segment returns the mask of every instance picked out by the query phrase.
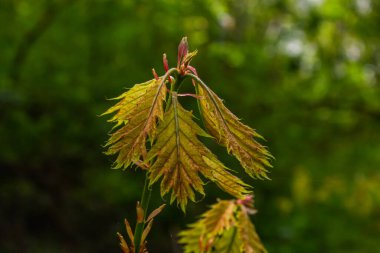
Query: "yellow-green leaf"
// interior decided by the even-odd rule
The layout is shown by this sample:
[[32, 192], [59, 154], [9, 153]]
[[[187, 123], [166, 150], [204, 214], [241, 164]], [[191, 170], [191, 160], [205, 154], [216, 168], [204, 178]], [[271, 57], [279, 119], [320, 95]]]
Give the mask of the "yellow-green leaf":
[[245, 206], [241, 206], [241, 210], [238, 214], [238, 220], [237, 224], [239, 233], [239, 237], [241, 238], [241, 252], [248, 253], [265, 253], [267, 252], [262, 243], [259, 237], [256, 232], [256, 230], [248, 215], [248, 211]]
[[235, 205], [234, 201], [229, 201], [223, 200], [225, 201], [220, 201], [212, 206], [210, 210], [203, 215], [205, 229], [208, 236], [216, 236], [220, 234], [225, 230], [229, 229], [233, 225], [235, 221], [234, 213], [236, 209], [236, 205]]
[[179, 235], [180, 239], [179, 242], [185, 245], [185, 253], [196, 252], [207, 252], [212, 247], [219, 236], [226, 230], [232, 227], [236, 222], [234, 214], [236, 210], [236, 206], [234, 201], [223, 200], [213, 205], [208, 211], [204, 213], [199, 221], [189, 226], [189, 229], [182, 231]]
[[208, 211], [204, 213], [198, 221], [190, 225], [188, 229], [184, 230], [179, 233], [179, 243], [184, 244], [184, 249], [185, 253], [267, 253], [257, 234], [254, 226], [249, 217], [253, 210], [253, 204], [251, 198], [236, 200], [226, 200], [220, 201], [212, 206]]
[[116, 124], [113, 129], [118, 129], [111, 133], [110, 137], [106, 145], [108, 149], [106, 153], [111, 155], [118, 154], [115, 164], [115, 168], [127, 167], [133, 162], [138, 163], [141, 157], [146, 155], [146, 141], [148, 136], [153, 137], [156, 129], [157, 118], [162, 118], [163, 114], [163, 103], [165, 99], [166, 91], [163, 78], [159, 78], [158, 80], [154, 79], [144, 83], [136, 85], [114, 100], [121, 100], [102, 115], [114, 113], [114, 116], [108, 121]]
[[216, 241], [213, 246], [215, 248], [215, 252], [220, 253], [241, 253], [240, 249], [241, 247], [241, 240], [238, 232], [236, 227], [232, 227], [224, 232], [221, 237], [219, 237]]
[[[200, 253], [207, 252], [207, 241], [203, 241], [204, 234], [205, 228], [204, 230], [204, 226], [201, 221], [197, 222], [189, 225], [187, 229], [182, 231], [178, 234], [179, 239], [179, 243], [184, 245], [183, 249], [185, 253]], [[211, 247], [212, 246], [212, 242], [210, 240], [209, 247]]]
[[199, 175], [199, 172], [208, 179], [217, 183], [220, 188], [238, 198], [242, 197], [249, 192], [246, 188], [248, 186], [238, 178], [228, 172], [222, 163], [198, 140], [197, 135], [202, 136], [208, 136], [192, 119], [192, 113], [186, 110], [178, 103], [177, 94], [173, 91], [172, 103], [160, 124], [157, 130], [157, 139], [147, 156], [147, 160], [154, 162], [149, 169], [150, 186], [162, 177], [161, 186], [161, 195], [163, 196], [171, 191], [171, 204], [175, 199], [184, 211], [189, 198], [195, 202], [195, 191], [204, 195], [203, 182]]
[[251, 177], [258, 178], [267, 178], [267, 171], [266, 167], [271, 167], [271, 166], [268, 160], [271, 156], [267, 149], [255, 140], [255, 138], [262, 138], [258, 133], [251, 128], [243, 124], [229, 109], [225, 107], [222, 100], [210, 89], [203, 83], [199, 86], [200, 80], [198, 80], [198, 85], [197, 90], [201, 98], [199, 102], [202, 116], [206, 127], [209, 133], [217, 139], [218, 143], [226, 147], [229, 153], [233, 154], [240, 162], [245, 170]]

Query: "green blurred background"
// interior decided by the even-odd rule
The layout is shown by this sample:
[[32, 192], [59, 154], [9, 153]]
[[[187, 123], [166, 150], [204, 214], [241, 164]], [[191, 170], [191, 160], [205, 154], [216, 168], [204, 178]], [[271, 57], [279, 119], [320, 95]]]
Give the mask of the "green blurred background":
[[[144, 180], [141, 171], [110, 170], [114, 158], [102, 155], [110, 126], [100, 114], [113, 104], [105, 99], [116, 96], [132, 85], [152, 78], [151, 67], [163, 75], [162, 53], [167, 52], [170, 66], [176, 65], [176, 49], [182, 36], [188, 36], [191, 49], [198, 49], [199, 55], [192, 61], [200, 76], [223, 98], [228, 107], [267, 139], [266, 144], [276, 158], [269, 181], [244, 179], [254, 186], [258, 214], [252, 219], [269, 252], [290, 253], [348, 252], [353, 253], [380, 252], [380, 2], [376, 0], [196, 0], [190, 1], [148, 0], [1, 0], [0, 8], [0, 252], [119, 252], [116, 231], [125, 232], [122, 219], [134, 220], [135, 201], [139, 199]], [[168, 206], [155, 222], [149, 241], [151, 252], [180, 252], [175, 235], [219, 197], [229, 198], [211, 184], [207, 184], [208, 196], [200, 202], [189, 204], [186, 216], [175, 206]], [[236, 161], [214, 145], [218, 158], [243, 174]], [[163, 201], [155, 188], [151, 207], [156, 207]]]

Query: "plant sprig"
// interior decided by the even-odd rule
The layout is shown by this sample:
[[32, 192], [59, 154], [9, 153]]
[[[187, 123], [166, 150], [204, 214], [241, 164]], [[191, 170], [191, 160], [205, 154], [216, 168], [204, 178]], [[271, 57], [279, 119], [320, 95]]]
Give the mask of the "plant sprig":
[[[177, 64], [176, 68], [170, 68], [165, 54], [163, 55], [164, 75], [158, 76], [155, 70], [152, 70], [154, 78], [146, 82], [138, 84], [114, 99], [119, 101], [102, 115], [114, 114], [109, 121], [114, 124], [108, 141], [106, 155], [117, 155], [114, 167], [126, 169], [133, 164], [146, 171], [148, 187], [144, 187], [141, 210], [145, 215], [150, 198], [146, 199], [148, 188], [160, 180], [161, 197], [170, 193], [170, 203], [176, 202], [185, 213], [188, 200], [196, 202], [196, 193], [205, 196], [204, 182], [200, 175], [216, 184], [224, 191], [236, 198], [234, 205], [239, 201], [247, 199], [252, 193], [251, 187], [234, 174], [233, 170], [226, 167], [201, 141], [198, 137], [202, 136], [214, 139], [219, 145], [226, 147], [228, 153], [235, 156], [249, 176], [260, 179], [267, 178], [268, 169], [271, 165], [269, 160], [273, 157], [264, 146], [259, 143], [257, 139], [264, 139], [256, 131], [244, 124], [225, 106], [223, 102], [199, 77], [196, 69], [190, 65], [191, 60], [197, 55], [197, 51], [189, 52], [186, 36], [179, 45], [178, 50]], [[183, 108], [179, 100], [181, 96], [190, 96], [197, 99], [198, 107], [205, 129], [203, 129], [194, 121], [192, 112]], [[145, 237], [143, 237], [143, 229], [147, 221], [143, 219], [138, 220], [134, 234], [134, 243], [133, 248], [136, 253], [145, 252]], [[185, 79], [191, 79], [195, 94], [178, 94], [178, 89]], [[238, 231], [229, 232], [228, 236], [244, 239], [241, 225]], [[241, 211], [238, 215], [243, 215], [244, 206], [238, 206], [233, 207]], [[238, 220], [242, 222], [246, 217], [241, 216]], [[125, 241], [122, 241], [122, 247], [125, 247]], [[219, 206], [226, 202], [219, 202]], [[232, 243], [228, 248], [233, 248]]]

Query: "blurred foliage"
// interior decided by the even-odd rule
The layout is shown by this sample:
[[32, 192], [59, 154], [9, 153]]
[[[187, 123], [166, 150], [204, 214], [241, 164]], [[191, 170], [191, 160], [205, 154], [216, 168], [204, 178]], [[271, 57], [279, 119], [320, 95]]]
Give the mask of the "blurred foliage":
[[[253, 219], [257, 230], [269, 252], [286, 253], [348, 252], [352, 253], [379, 252], [380, 216], [380, 29], [380, 2], [376, 0], [222, 0], [218, 1], [128, 0], [5, 0], [0, 2], [0, 112], [0, 252], [119, 252], [116, 231], [122, 231], [124, 217], [133, 219], [135, 204], [144, 181], [141, 173], [132, 169], [125, 172], [109, 169], [113, 161], [102, 154], [109, 125], [97, 116], [110, 106], [106, 98], [114, 97], [124, 89], [147, 79], [153, 66], [162, 75], [161, 53], [167, 52], [170, 65], [176, 62], [176, 46], [183, 35], [188, 36], [191, 48], [200, 50], [193, 64], [204, 79], [237, 115], [268, 139], [267, 146], [276, 158], [270, 181], [251, 180], [256, 196], [256, 206], [259, 212]], [[180, 252], [176, 239], [176, 233], [206, 209], [218, 196], [227, 197], [209, 183], [207, 199], [190, 205], [186, 217], [175, 207], [168, 207], [155, 221], [149, 243], [153, 252]], [[232, 167], [239, 164], [222, 150], [217, 154], [223, 162]], [[162, 201], [157, 193], [151, 207], [158, 207]]]

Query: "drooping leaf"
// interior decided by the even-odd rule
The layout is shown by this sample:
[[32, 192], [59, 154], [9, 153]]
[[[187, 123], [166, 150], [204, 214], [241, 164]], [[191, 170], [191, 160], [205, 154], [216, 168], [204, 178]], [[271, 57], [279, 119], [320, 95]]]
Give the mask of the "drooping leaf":
[[210, 137], [192, 119], [192, 113], [186, 110], [178, 103], [177, 94], [173, 91], [172, 102], [157, 130], [157, 139], [147, 156], [147, 160], [155, 160], [149, 169], [150, 186], [162, 177], [161, 186], [161, 195], [163, 196], [171, 191], [171, 204], [175, 199], [184, 211], [188, 200], [195, 201], [195, 190], [204, 196], [203, 182], [199, 175], [199, 172], [208, 179], [217, 183], [220, 188], [238, 198], [242, 197], [249, 192], [246, 188], [248, 186], [238, 178], [228, 172], [221, 162], [198, 140], [197, 135], [201, 136]]
[[239, 236], [241, 239], [241, 252], [248, 253], [265, 253], [267, 252], [262, 243], [259, 237], [256, 232], [256, 230], [252, 222], [251, 221], [246, 208], [247, 207], [241, 206], [240, 212], [238, 214], [238, 223], [237, 221]]
[[182, 231], [179, 235], [180, 239], [179, 242], [186, 245], [184, 246], [185, 253], [196, 252], [207, 252], [215, 242], [220, 235], [226, 230], [230, 228], [234, 225], [236, 221], [234, 215], [235, 210], [236, 212], [236, 206], [234, 201], [230, 201], [224, 200], [225, 201], [220, 201], [212, 206], [208, 211], [203, 214], [200, 220], [195, 223], [190, 225], [189, 229]]
[[[237, 198], [241, 198], [245, 195], [250, 193], [251, 191], [246, 189], [250, 188], [250, 186], [246, 184], [239, 178], [228, 172], [229, 169], [226, 167], [219, 161], [216, 158], [212, 159], [204, 155], [203, 160], [210, 169], [204, 173], [204, 176], [217, 184], [220, 188], [233, 196]], [[211, 151], [209, 155], [212, 155]]]
[[166, 91], [163, 79], [159, 78], [158, 80], [154, 79], [144, 83], [136, 85], [114, 100], [121, 100], [102, 115], [116, 113], [109, 121], [116, 124], [113, 129], [117, 129], [111, 135], [106, 145], [108, 149], [106, 153], [111, 155], [118, 154], [115, 164], [115, 168], [126, 168], [133, 162], [138, 163], [140, 157], [146, 155], [146, 142], [148, 135], [153, 139], [156, 130], [157, 118], [162, 118], [163, 114], [163, 103], [165, 99]]
[[266, 167], [271, 167], [268, 159], [272, 157], [265, 147], [256, 141], [255, 138], [262, 138], [258, 133], [251, 128], [245, 125], [224, 105], [222, 100], [209, 88], [205, 85], [199, 85], [198, 82], [197, 90], [201, 98], [199, 103], [202, 116], [206, 127], [210, 134], [215, 137], [218, 143], [226, 147], [229, 153], [233, 154], [240, 162], [246, 171], [251, 177], [258, 178], [267, 178], [267, 171]]

